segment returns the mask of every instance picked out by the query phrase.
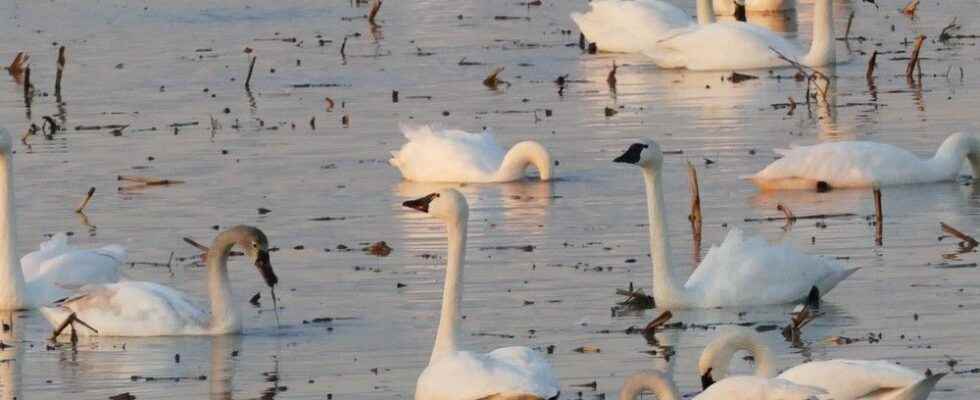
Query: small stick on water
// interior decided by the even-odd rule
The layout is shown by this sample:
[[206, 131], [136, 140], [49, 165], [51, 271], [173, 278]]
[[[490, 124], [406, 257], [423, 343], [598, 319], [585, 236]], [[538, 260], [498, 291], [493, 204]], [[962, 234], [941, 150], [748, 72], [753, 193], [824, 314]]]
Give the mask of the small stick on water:
[[257, 57], [258, 56], [253, 56], [251, 59], [250, 64], [247, 75], [244, 85], [246, 90], [250, 90], [250, 82], [252, 77], [255, 64]]
[[57, 66], [55, 89], [56, 96], [60, 96], [63, 73], [66, 61], [66, 56], [65, 54], [66, 50], [66, 46], [61, 46], [58, 53]]
[[866, 78], [869, 82], [873, 81], [874, 77], [874, 73], [876, 66], [876, 61], [878, 53], [877, 50], [875, 50], [869, 60], [866, 72]]
[[672, 313], [668, 310], [669, 311], [665, 311], [645, 326], [643, 330], [644, 334], [653, 334], [660, 327], [667, 323], [672, 317]]
[[132, 176], [118, 175], [116, 180], [123, 181], [134, 182], [149, 186], [166, 185], [179, 184], [184, 183], [184, 181], [167, 179], [152, 178], [148, 177], [138, 176]]
[[75, 210], [76, 213], [83, 214], [85, 209], [90, 202], [93, 196], [95, 191], [95, 187], [90, 187], [84, 199]]
[[183, 237], [182, 240], [186, 243], [194, 247], [203, 252], [207, 253], [209, 250], [209, 248], [187, 237]]
[[694, 243], [694, 249], [695, 253], [694, 258], [697, 264], [700, 253], [700, 246], [702, 235], [702, 213], [701, 209], [699, 185], [697, 171], [693, 164], [689, 161], [687, 161], [689, 180], [689, 186], [691, 194], [691, 200], [690, 204], [691, 212], [688, 217], [692, 227], [692, 232]]
[[912, 17], [914, 17], [916, 13], [920, 0], [911, 0], [901, 11], [903, 14]]
[[916, 39], [915, 45], [908, 65], [906, 69], [906, 78], [910, 80], [913, 79], [913, 74], [918, 66], [920, 73], [921, 71], [920, 60], [919, 56], [921, 48], [926, 38], [926, 35], [919, 35]]
[[340, 49], [340, 54], [343, 60], [347, 60], [346, 59], [345, 51], [348, 38], [349, 37], [345, 36], [341, 46]]
[[846, 43], [849, 39], [849, 35], [855, 15], [855, 11], [852, 11], [849, 16], [844, 36], [844, 40]]
[[941, 227], [944, 232], [961, 240], [960, 247], [971, 249], [980, 245], [980, 243], [974, 238], [960, 231], [945, 223], [940, 222]]
[[880, 188], [876, 186], [873, 190], [875, 211], [875, 224], [876, 228], [875, 239], [875, 243], [880, 246], [882, 245], [883, 241], [883, 211], [882, 206], [881, 193]]
[[483, 81], [483, 84], [489, 88], [493, 89], [497, 89], [498, 86], [502, 81], [498, 79], [498, 75], [506, 68], [504, 67], [497, 67]]
[[372, 26], [376, 26], [375, 18], [379, 11], [384, 0], [374, 0], [368, 15], [368, 21]]

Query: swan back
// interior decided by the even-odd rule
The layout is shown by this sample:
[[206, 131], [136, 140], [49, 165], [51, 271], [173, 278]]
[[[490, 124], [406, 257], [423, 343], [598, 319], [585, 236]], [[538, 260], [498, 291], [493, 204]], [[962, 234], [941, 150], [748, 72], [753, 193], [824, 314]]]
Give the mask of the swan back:
[[414, 398], [418, 400], [483, 399], [551, 399], [558, 395], [559, 386], [548, 362], [536, 352], [526, 347], [506, 347], [487, 353], [479, 353], [464, 351], [458, 351], [445, 354], [429, 364], [419, 377]]
[[805, 54], [800, 47], [781, 36], [761, 27], [741, 22], [724, 21], [707, 25], [701, 25], [673, 31], [664, 38], [645, 50], [643, 54], [650, 58], [659, 66], [665, 68], [686, 68], [692, 70], [707, 70], [748, 69], [764, 68], [787, 65], [769, 49], [774, 48], [789, 57], [799, 59]]
[[720, 381], [706, 389], [696, 397], [697, 399], [712, 400], [806, 400], [831, 399], [823, 389], [809, 386], [799, 385], [783, 379], [775, 378], [767, 378], [755, 376], [733, 376]]
[[[896, 400], [901, 397], [892, 397], [893, 394], [915, 385], [926, 378], [924, 374], [909, 369], [886, 361], [876, 361], [836, 359], [824, 361], [815, 361], [798, 365], [780, 374], [780, 378], [786, 379], [798, 384], [821, 387], [828, 391], [833, 398], [842, 399], [855, 399], [875, 395], [877, 399], [889, 399]], [[901, 398], [907, 400], [912, 398]]]
[[413, 126], [402, 124], [401, 129], [407, 141], [399, 151], [393, 151], [389, 163], [399, 169], [406, 180], [422, 182], [492, 182], [505, 156], [505, 151], [496, 142], [491, 131], [476, 134], [454, 129], [438, 129], [429, 125]]
[[589, 3], [590, 10], [583, 13], [572, 13], [571, 17], [582, 33], [590, 42], [594, 42], [599, 50], [607, 52], [635, 53], [641, 51], [651, 43], [671, 30], [691, 25], [695, 23], [684, 10], [667, 2], [658, 0], [599, 0]]

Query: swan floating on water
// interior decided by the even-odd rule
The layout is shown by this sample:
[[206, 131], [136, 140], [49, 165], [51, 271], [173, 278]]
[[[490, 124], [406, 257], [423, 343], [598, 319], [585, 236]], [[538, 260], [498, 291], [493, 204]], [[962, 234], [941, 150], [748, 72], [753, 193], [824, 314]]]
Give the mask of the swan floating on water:
[[[605, 52], [638, 53], [649, 47], [651, 43], [662, 38], [670, 31], [695, 25], [695, 21], [682, 9], [666, 1], [658, 0], [599, 0], [589, 3], [590, 9], [584, 13], [572, 12], [571, 17], [587, 40], [596, 43], [598, 50]], [[697, 0], [697, 23], [708, 24], [715, 22], [710, 0]]]
[[790, 66], [787, 62], [779, 58], [774, 49], [788, 58], [806, 66], [813, 67], [833, 65], [836, 61], [832, 0], [815, 0], [812, 43], [808, 52], [780, 35], [759, 26], [737, 22], [721, 22], [704, 25], [696, 25], [674, 30], [664, 38], [648, 45], [643, 54], [652, 59], [654, 63], [663, 68], [685, 68], [691, 70], [716, 70], [753, 69]]
[[922, 159], [907, 150], [891, 145], [865, 141], [850, 141], [832, 142], [775, 151], [783, 156], [749, 178], [761, 189], [809, 189], [826, 190], [832, 188], [849, 188], [939, 182], [955, 180], [966, 158], [973, 169], [973, 179], [980, 179], [980, 136], [955, 132], [943, 142], [932, 158]]
[[521, 141], [506, 151], [497, 144], [491, 132], [473, 133], [452, 129], [438, 129], [429, 125], [417, 126], [401, 125], [401, 129], [408, 142], [404, 144], [400, 150], [391, 152], [392, 156], [388, 163], [399, 169], [405, 180], [420, 182], [455, 182], [476, 183], [507, 182], [523, 179], [528, 166], [533, 165], [538, 171], [541, 181], [552, 180], [552, 160], [550, 154], [545, 147], [535, 141]]
[[653, 296], [657, 307], [667, 309], [728, 307], [779, 304], [798, 302], [813, 295], [823, 296], [859, 268], [848, 269], [835, 260], [803, 254], [787, 244], [770, 245], [761, 238], [746, 238], [737, 227], [730, 230], [724, 242], [719, 247], [714, 245], [684, 285], [677, 282], [672, 272], [670, 251], [667, 241], [667, 222], [665, 216], [662, 177], [663, 154], [658, 144], [650, 139], [631, 145], [615, 162], [632, 164], [640, 167], [645, 178], [649, 220], [651, 256], [653, 260]]
[[127, 256], [125, 248], [116, 244], [96, 249], [80, 249], [68, 244], [67, 236], [60, 232], [41, 245], [39, 250], [25, 255], [18, 261], [15, 254], [16, 234], [16, 217], [14, 207], [14, 194], [12, 141], [10, 133], [0, 127], [0, 310], [14, 310], [36, 308], [70, 295], [72, 289], [85, 284], [118, 282], [123, 276], [119, 269]]
[[[753, 376], [733, 376], [718, 382], [692, 398], [694, 400], [812, 400], [823, 399], [826, 392], [820, 389], [796, 384], [782, 379], [775, 378], [764, 378]], [[637, 400], [644, 391], [653, 392], [655, 400], [680, 400], [684, 399], [674, 383], [666, 374], [658, 371], [649, 371], [632, 375], [626, 379], [619, 395], [619, 400]]]
[[446, 273], [440, 319], [433, 350], [428, 365], [418, 379], [415, 396], [416, 400], [476, 400], [481, 399], [512, 400], [557, 399], [560, 387], [547, 360], [533, 350], [526, 347], [508, 347], [495, 350], [489, 353], [478, 353], [462, 350], [458, 347], [459, 326], [467, 230], [468, 206], [466, 199], [455, 189], [445, 189], [418, 199], [404, 202], [404, 206], [426, 213], [445, 222], [448, 233], [448, 252]]
[[749, 351], [753, 357], [756, 365], [755, 378], [770, 378], [774, 377], [802, 385], [824, 389], [835, 400], [877, 399], [884, 400], [923, 400], [927, 398], [937, 383], [945, 374], [926, 375], [886, 361], [874, 361], [837, 359], [824, 361], [812, 361], [790, 368], [777, 376], [771, 351], [755, 331], [746, 328], [734, 327], [713, 340], [703, 351], [698, 367], [706, 390], [714, 386], [716, 379], [722, 379], [719, 383], [731, 379], [726, 377], [729, 363], [737, 351]]
[[[263, 231], [250, 226], [240, 225], [228, 229], [218, 234], [207, 254], [208, 284], [211, 307], [210, 313], [196, 305], [193, 299], [184, 293], [157, 283], [141, 281], [124, 281], [112, 284], [90, 285], [81, 288], [76, 296], [57, 303], [54, 307], [41, 308], [42, 315], [56, 328], [74, 314], [80, 320], [95, 328], [100, 336], [164, 336], [187, 335], [214, 335], [238, 333], [242, 328], [242, 315], [233, 298], [227, 267], [227, 260], [233, 246], [237, 245], [251, 260], [270, 288], [279, 283], [270, 263], [268, 251], [268, 241]], [[91, 335], [97, 333], [84, 329], [78, 329], [78, 334]]]
[[[756, 13], [773, 12], [783, 12], [796, 9], [796, 0], [744, 0], [744, 8], [746, 12]], [[712, 6], [716, 15], [734, 15], [738, 7], [736, 2], [742, 0], [713, 0]]]

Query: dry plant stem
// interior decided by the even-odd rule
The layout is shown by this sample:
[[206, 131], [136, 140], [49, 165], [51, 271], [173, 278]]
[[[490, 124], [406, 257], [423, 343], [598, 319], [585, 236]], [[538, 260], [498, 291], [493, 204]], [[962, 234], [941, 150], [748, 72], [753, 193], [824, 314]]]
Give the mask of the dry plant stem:
[[855, 17], [855, 13], [856, 12], [852, 11], [849, 16], [844, 36], [844, 40], [846, 43], [849, 39], [849, 36], [854, 18]]
[[131, 176], [119, 175], [116, 180], [124, 181], [140, 183], [148, 186], [177, 184], [184, 183], [184, 181], [167, 179], [152, 178], [148, 177], [138, 176]]
[[649, 323], [648, 323], [644, 329], [643, 328], [644, 333], [655, 333], [656, 329], [662, 326], [672, 318], [672, 314], [670, 310], [665, 311]]
[[493, 89], [497, 88], [500, 82], [498, 78], [499, 73], [503, 71], [506, 67], [498, 67], [493, 70], [493, 72], [484, 79], [483, 84], [489, 88]]
[[258, 56], [253, 56], [251, 59], [250, 64], [244, 86], [246, 90], [250, 90], [250, 82], [252, 77], [255, 64], [257, 57]]
[[[774, 48], [770, 47], [769, 49], [777, 55], [777, 57], [793, 66], [802, 74], [807, 77], [808, 82], [807, 87], [807, 102], [809, 105], [809, 97], [810, 83], [813, 82], [817, 90], [817, 92], [826, 103], [830, 84], [830, 79], [823, 73], [815, 69], [804, 66], [796, 61], [790, 59]], [[823, 87], [816, 83], [818, 79], [824, 80], [825, 86]], [[806, 74], [809, 69], [810, 73]]]
[[908, 65], [906, 69], [906, 78], [912, 80], [916, 68], [918, 67], [921, 73], [921, 67], [919, 64], [920, 60], [919, 56], [921, 48], [926, 38], [926, 35], [919, 35], [916, 39], [915, 45]]
[[79, 205], [75, 210], [75, 212], [81, 214], [90, 202], [93, 196], [95, 191], [95, 187], [90, 187], [86, 195], [82, 201]]
[[971, 248], [976, 247], [980, 244], [976, 239], [960, 231], [945, 223], [941, 222], [940, 224], [943, 231], [948, 234], [955, 237], [960, 240], [965, 244], [964, 248], [965, 247]]
[[694, 243], [694, 258], [697, 264], [700, 252], [700, 246], [702, 235], [702, 216], [699, 185], [697, 170], [689, 160], [687, 163], [689, 180], [689, 186], [691, 194], [691, 200], [690, 204], [691, 212], [688, 217], [692, 227], [692, 232]]
[[881, 192], [879, 187], [875, 187], [873, 190], [875, 211], [875, 225], [876, 229], [875, 236], [875, 243], [880, 246], [883, 241], [883, 213], [881, 196]]
[[66, 56], [65, 54], [66, 50], [66, 46], [61, 46], [58, 53], [57, 66], [55, 89], [56, 96], [60, 97], [63, 73], [66, 61]]
[[[98, 334], [98, 330], [81, 320], [76, 317], [78, 316], [74, 313], [71, 313], [53, 332], [52, 336], [50, 338], [53, 342], [62, 332], [65, 329], [70, 325], [74, 331], [73, 323], [77, 322], [94, 332]], [[74, 340], [77, 341], [77, 339]]]
[[869, 82], [873, 81], [875, 68], [876, 68], [876, 61], [878, 53], [877, 50], [875, 50], [869, 60], [866, 72], [866, 78]]
[[210, 250], [209, 249], [208, 247], [197, 242], [187, 237], [185, 237], [181, 239], [186, 243], [196, 248], [201, 251], [206, 253]]
[[920, 0], [912, 0], [900, 11], [904, 14], [908, 16], [915, 16], [917, 9]]
[[383, 2], [382, 0], [374, 0], [368, 15], [368, 21], [372, 26], [376, 26], [375, 18], [379, 11]]

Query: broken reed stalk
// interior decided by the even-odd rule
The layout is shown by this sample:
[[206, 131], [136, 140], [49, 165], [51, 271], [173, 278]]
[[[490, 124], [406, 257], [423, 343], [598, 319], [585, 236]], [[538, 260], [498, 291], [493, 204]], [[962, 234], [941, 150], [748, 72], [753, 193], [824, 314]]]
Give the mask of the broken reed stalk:
[[845, 43], [849, 40], [849, 36], [854, 18], [855, 16], [855, 12], [851, 10], [848, 20], [845, 31], [844, 38]]
[[83, 214], [84, 210], [90, 202], [93, 196], [96, 189], [95, 187], [90, 187], [85, 197], [75, 210], [76, 213]]
[[643, 333], [648, 335], [655, 333], [656, 330], [668, 322], [672, 318], [672, 314], [669, 310], [662, 313], [643, 328]]
[[691, 200], [690, 204], [691, 212], [688, 217], [689, 221], [691, 222], [693, 235], [695, 242], [700, 242], [702, 231], [702, 217], [698, 177], [696, 169], [690, 161], [687, 162], [689, 181], [689, 186], [691, 194]]
[[339, 51], [341, 56], [343, 60], [347, 60], [346, 59], [345, 51], [348, 38], [347, 36], [344, 36], [344, 39], [341, 46]]
[[880, 246], [883, 242], [883, 214], [881, 194], [880, 187], [875, 186], [873, 190], [875, 211], [875, 243]]
[[877, 50], [875, 50], [869, 60], [866, 72], [866, 78], [868, 82], [872, 82], [874, 78], [874, 73], [876, 66], [876, 61], [878, 53]]
[[374, 0], [368, 15], [368, 20], [369, 24], [373, 26], [377, 26], [376, 21], [375, 23], [375, 18], [379, 11], [384, 0]]
[[903, 14], [912, 17], [914, 17], [916, 13], [920, 0], [911, 0], [901, 11]]
[[[98, 331], [83, 321], [77, 318], [77, 314], [73, 312], [53, 331], [52, 335], [49, 340], [54, 341], [67, 327], [71, 326], [74, 332], [73, 322], [77, 322], [96, 333], [98, 333]], [[77, 343], [77, 337], [72, 341]], [[73, 337], [75, 336], [73, 331]]]
[[21, 75], [24, 73], [27, 66], [28, 61], [30, 57], [23, 52], [18, 52], [14, 59], [9, 66], [7, 66], [8, 73], [14, 77], [19, 80]]
[[183, 237], [182, 240], [186, 243], [192, 246], [205, 253], [209, 251], [208, 247], [197, 242], [187, 237]]
[[118, 175], [117, 180], [121, 181], [125, 181], [138, 183], [149, 186], [162, 185], [167, 185], [184, 183], [184, 181], [167, 179], [163, 179], [139, 176], [134, 176]]
[[497, 89], [498, 86], [501, 81], [498, 78], [499, 73], [500, 73], [506, 68], [501, 66], [502, 67], [497, 67], [483, 80], [483, 84], [489, 88], [493, 89]]
[[66, 50], [66, 46], [61, 46], [58, 53], [57, 66], [55, 87], [55, 91], [56, 97], [60, 97], [62, 79], [66, 61], [66, 56], [65, 54]]
[[25, 104], [30, 108], [31, 93], [31, 70], [29, 66], [24, 69], [24, 88], [23, 95], [24, 93]]
[[962, 241], [961, 247], [968, 248], [972, 248], [977, 247], [980, 243], [974, 238], [960, 231], [945, 223], [941, 222], [940, 223], [942, 231]]
[[920, 51], [927, 36], [923, 35], [919, 35], [916, 39], [915, 45], [908, 65], [906, 69], [906, 78], [911, 80], [915, 71], [917, 66], [921, 74], [920, 57]]
[[252, 77], [255, 64], [257, 57], [258, 56], [253, 56], [251, 59], [250, 64], [244, 86], [246, 90], [250, 90], [250, 82]]
[[617, 77], [616, 79], [617, 65], [614, 59], [611, 71], [607, 74], [607, 83], [611, 92], [616, 92]]

